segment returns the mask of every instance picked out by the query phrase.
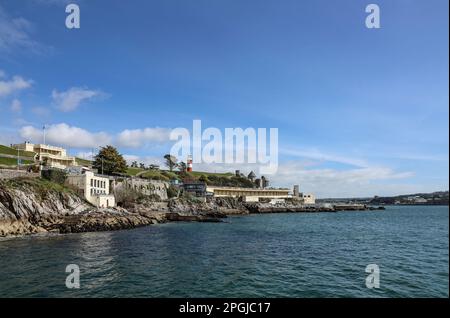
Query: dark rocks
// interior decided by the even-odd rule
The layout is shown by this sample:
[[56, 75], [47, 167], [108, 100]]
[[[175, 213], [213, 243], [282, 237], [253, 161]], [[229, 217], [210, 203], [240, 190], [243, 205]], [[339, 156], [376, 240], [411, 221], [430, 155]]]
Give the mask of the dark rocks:
[[165, 218], [169, 221], [173, 221], [194, 222], [212, 222], [216, 223], [218, 222], [222, 222], [221, 218], [225, 217], [224, 216], [218, 217], [216, 217], [208, 215], [182, 215], [178, 213], [167, 213]]

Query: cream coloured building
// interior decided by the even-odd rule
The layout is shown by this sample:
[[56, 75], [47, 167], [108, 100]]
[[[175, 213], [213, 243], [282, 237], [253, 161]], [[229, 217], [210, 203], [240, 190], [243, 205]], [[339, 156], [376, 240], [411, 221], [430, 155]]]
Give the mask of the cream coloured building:
[[249, 188], [227, 187], [221, 187], [207, 186], [206, 191], [212, 193], [216, 197], [241, 197], [247, 202], [258, 202], [260, 198], [273, 199], [286, 199], [290, 197], [289, 193], [289, 189], [271, 189]]
[[25, 142], [26, 143], [16, 144], [12, 145], [13, 148], [18, 149], [24, 151], [29, 151], [37, 153], [37, 160], [40, 162], [45, 162], [48, 167], [63, 169], [67, 167], [76, 165], [76, 161], [74, 157], [67, 156], [66, 149], [59, 147], [49, 145], [41, 144], [36, 144]]
[[104, 208], [111, 207], [115, 207], [115, 199], [114, 195], [110, 194], [110, 181], [108, 177], [105, 177], [96, 175], [91, 171], [85, 170], [78, 174], [70, 174], [67, 178], [66, 183], [73, 186], [77, 189], [79, 195], [83, 196], [87, 201], [96, 206]]

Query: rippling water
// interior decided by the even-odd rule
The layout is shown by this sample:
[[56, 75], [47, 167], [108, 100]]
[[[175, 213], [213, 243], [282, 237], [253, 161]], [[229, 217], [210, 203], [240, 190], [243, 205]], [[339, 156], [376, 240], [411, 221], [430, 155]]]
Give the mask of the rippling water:
[[[171, 223], [124, 231], [45, 236], [5, 239], [0, 242], [0, 296], [7, 297], [127, 297], [363, 297], [448, 297], [449, 269], [449, 212], [448, 207], [388, 207], [386, 211], [303, 214], [276, 214], [241, 216], [228, 218], [226, 223]], [[81, 287], [78, 291], [65, 288], [65, 267], [69, 264], [78, 264], [81, 271]], [[365, 285], [365, 267], [372, 262], [380, 266], [380, 289], [368, 289]]]

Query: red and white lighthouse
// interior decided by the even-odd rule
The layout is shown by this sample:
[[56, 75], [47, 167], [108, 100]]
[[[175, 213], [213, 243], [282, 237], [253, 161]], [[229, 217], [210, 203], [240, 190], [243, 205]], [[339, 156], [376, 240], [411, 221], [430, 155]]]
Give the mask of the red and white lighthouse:
[[192, 172], [193, 170], [192, 157], [190, 154], [187, 159], [187, 172]]

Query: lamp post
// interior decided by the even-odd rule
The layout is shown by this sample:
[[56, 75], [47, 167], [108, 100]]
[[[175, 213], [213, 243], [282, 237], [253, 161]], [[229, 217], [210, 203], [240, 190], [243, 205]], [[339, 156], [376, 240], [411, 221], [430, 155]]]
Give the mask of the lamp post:
[[46, 126], [44, 123], [43, 128], [43, 143], [45, 146], [46, 132]]
[[19, 170], [20, 158], [20, 149], [21, 148], [17, 147], [17, 170]]

